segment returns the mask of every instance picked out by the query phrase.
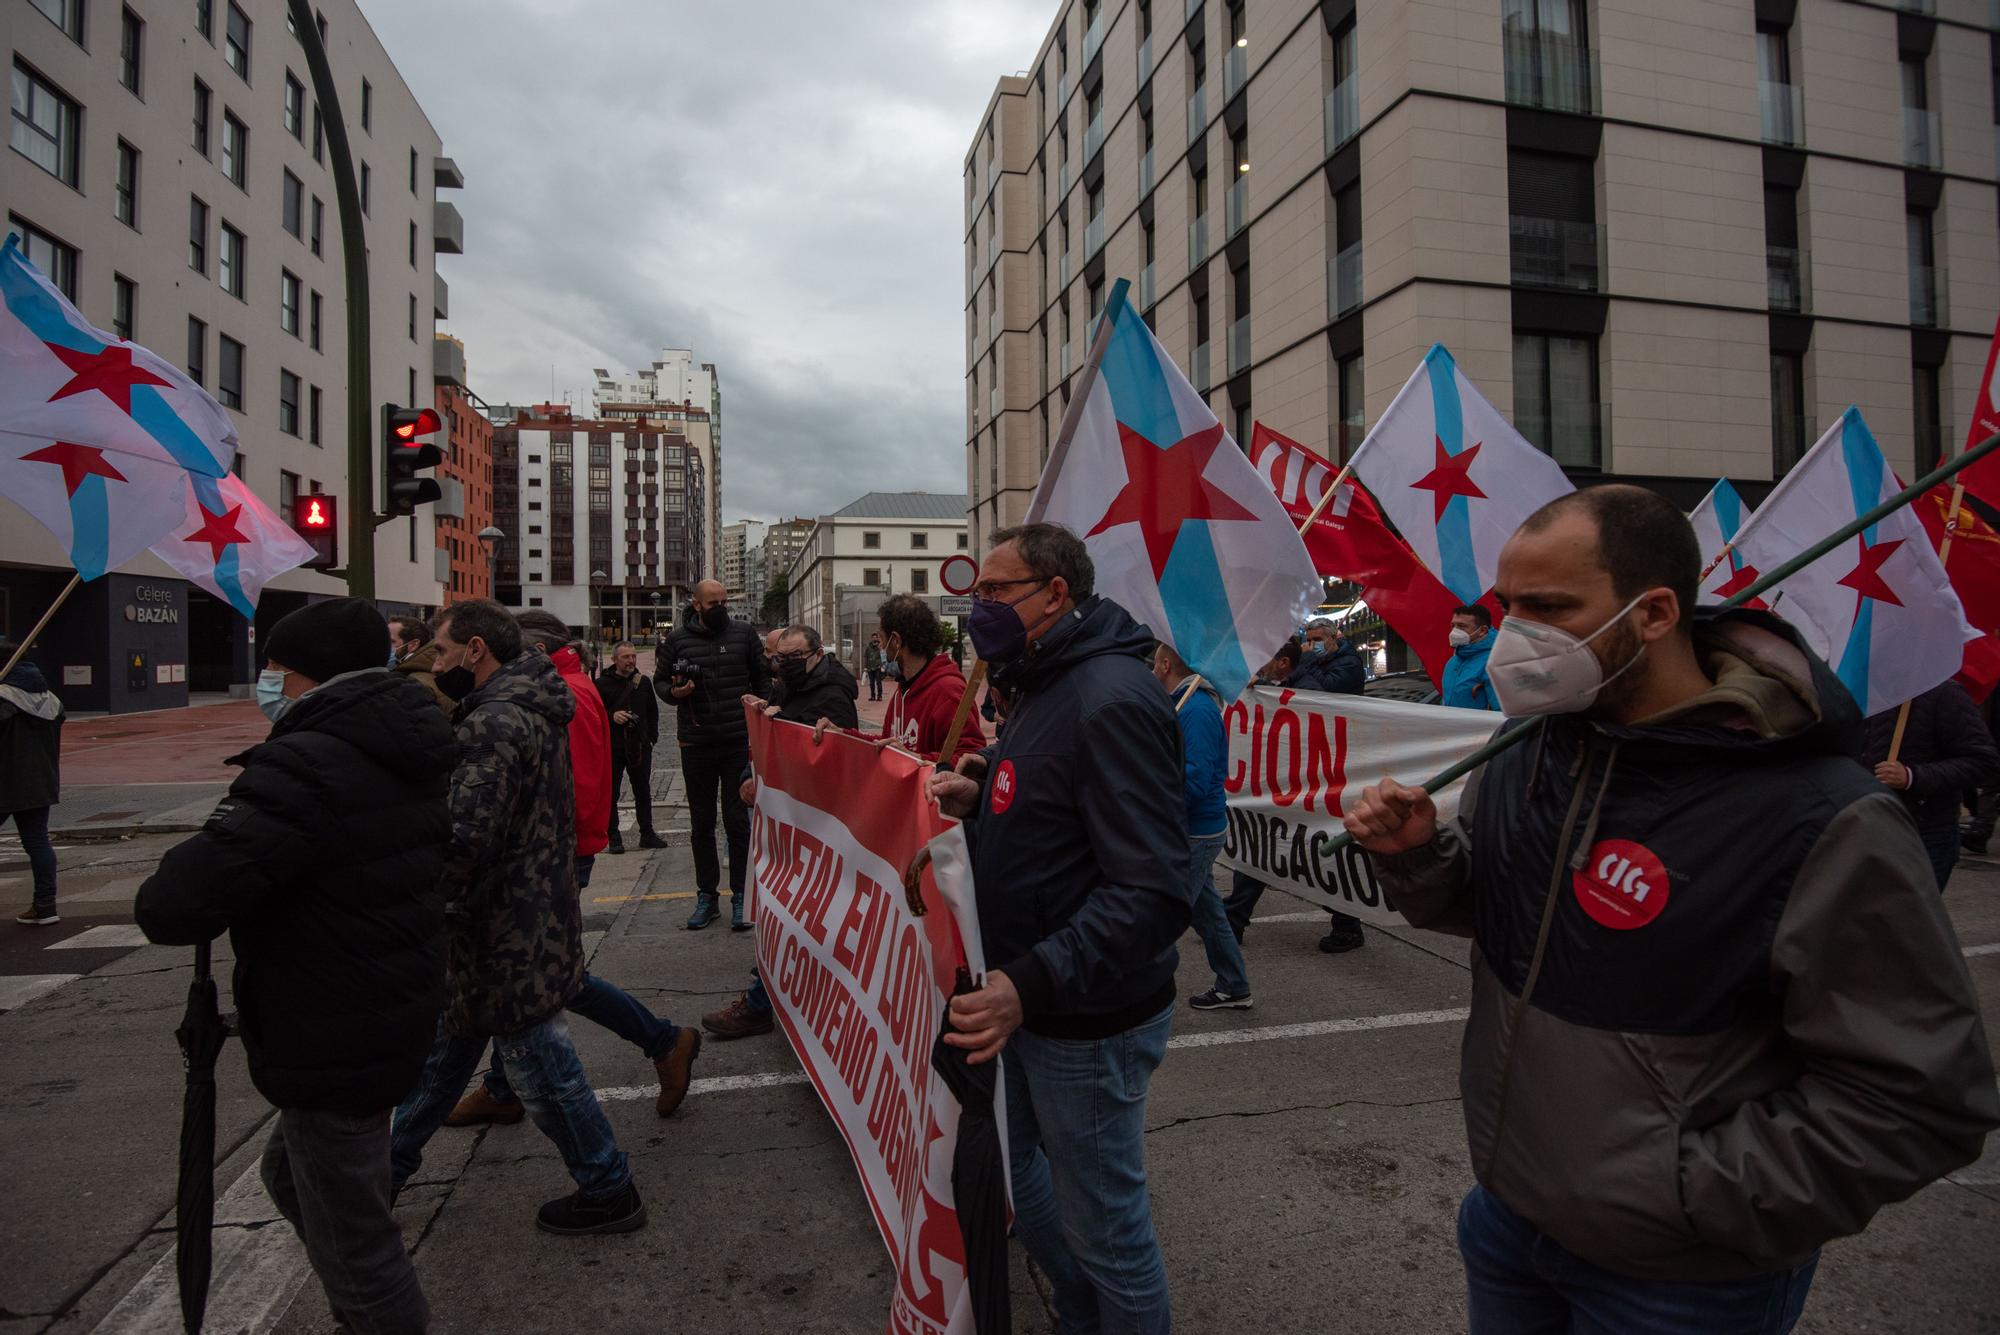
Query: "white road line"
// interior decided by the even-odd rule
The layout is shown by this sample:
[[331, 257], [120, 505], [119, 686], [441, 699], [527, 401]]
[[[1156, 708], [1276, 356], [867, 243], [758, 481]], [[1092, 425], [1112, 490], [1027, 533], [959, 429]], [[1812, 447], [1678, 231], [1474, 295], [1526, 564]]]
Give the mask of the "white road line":
[[1991, 943], [1983, 945], [1968, 947], [1963, 950], [1963, 956], [1971, 957], [2000, 954], [2000, 943]]
[[1328, 919], [1330, 913], [1325, 910], [1314, 912], [1298, 912], [1282, 913], [1253, 917], [1251, 923], [1276, 923], [1322, 921]]
[[136, 924], [115, 924], [94, 927], [45, 948], [51, 950], [74, 949], [92, 949], [142, 946], [147, 944], [147, 937]]
[[[793, 1071], [704, 1078], [690, 1081], [689, 1095], [721, 1093], [809, 1083], [809, 1077], [802, 1071]], [[658, 1085], [605, 1088], [597, 1091], [600, 1101], [628, 1101], [654, 1098], [658, 1092]]]
[[0, 1012], [11, 1011], [80, 977], [74, 974], [0, 976]]

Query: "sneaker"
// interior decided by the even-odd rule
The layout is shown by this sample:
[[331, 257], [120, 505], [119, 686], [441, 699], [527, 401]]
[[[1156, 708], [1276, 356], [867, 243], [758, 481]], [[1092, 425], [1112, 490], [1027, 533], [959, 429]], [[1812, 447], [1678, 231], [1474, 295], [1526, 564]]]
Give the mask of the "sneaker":
[[1189, 1005], [1195, 1010], [1236, 1009], [1251, 1009], [1254, 1003], [1250, 994], [1231, 995], [1214, 987], [1205, 992], [1189, 999]]
[[738, 932], [751, 930], [755, 924], [746, 919], [746, 897], [742, 892], [732, 895], [731, 925], [733, 930]]
[[771, 1033], [775, 1025], [770, 1011], [757, 1011], [751, 1008], [745, 995], [720, 1010], [708, 1013], [702, 1017], [702, 1026], [720, 1040], [726, 1041]]
[[614, 1196], [593, 1201], [580, 1190], [567, 1197], [545, 1204], [538, 1212], [537, 1226], [544, 1231], [565, 1236], [579, 1236], [631, 1232], [643, 1227], [647, 1221], [647, 1213], [634, 1184], [629, 1184]]
[[627, 851], [622, 842], [618, 841], [613, 841], [607, 845], [605, 852], [609, 855], [623, 855]]
[[687, 930], [696, 931], [704, 929], [715, 921], [718, 915], [717, 896], [713, 893], [698, 894], [696, 907], [684, 925]]
[[1320, 939], [1318, 947], [1322, 952], [1333, 954], [1345, 953], [1362, 947], [1366, 943], [1361, 929], [1357, 926], [1342, 928], [1336, 928]]
[[44, 926], [57, 924], [61, 919], [54, 908], [43, 909], [32, 905], [16, 916], [15, 921], [21, 925]]
[[677, 1034], [674, 1044], [654, 1062], [660, 1085], [655, 1110], [660, 1117], [670, 1116], [678, 1109], [688, 1092], [693, 1064], [699, 1057], [702, 1044], [702, 1034], [692, 1027], [682, 1026]]
[[491, 1124], [498, 1125], [511, 1125], [521, 1122], [525, 1115], [524, 1105], [518, 1100], [501, 1101], [492, 1096], [482, 1081], [463, 1097], [445, 1118], [444, 1126], [461, 1127]]
[[639, 848], [648, 850], [657, 849], [663, 849], [667, 847], [667, 842], [656, 834], [651, 832], [647, 832], [642, 834], [638, 844]]

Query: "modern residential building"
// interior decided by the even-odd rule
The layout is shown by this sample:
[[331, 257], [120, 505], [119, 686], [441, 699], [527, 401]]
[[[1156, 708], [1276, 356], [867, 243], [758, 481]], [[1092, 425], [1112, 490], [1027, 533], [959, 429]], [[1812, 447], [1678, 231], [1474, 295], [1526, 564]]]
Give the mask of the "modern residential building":
[[715, 577], [725, 585], [733, 608], [741, 615], [754, 616], [755, 604], [749, 600], [749, 577], [752, 553], [761, 549], [764, 537], [765, 525], [757, 521], [740, 521], [723, 527], [718, 545], [719, 554]]
[[[775, 522], [767, 526], [764, 545], [765, 584], [767, 590], [782, 576], [788, 581], [788, 587], [795, 585], [793, 566], [811, 534], [816, 521], [810, 518], [797, 517]], [[789, 603], [796, 610], [796, 601]]]
[[495, 598], [511, 608], [545, 608], [579, 631], [650, 639], [669, 623], [702, 575], [698, 557], [707, 545], [703, 460], [682, 427], [693, 425], [699, 410], [631, 420], [577, 418], [567, 405], [542, 404], [522, 408], [511, 423], [493, 429], [494, 522], [506, 535], [495, 542]]
[[1580, 481], [1612, 475], [1648, 483], [1689, 507], [1722, 474], [1757, 499], [1849, 404], [1859, 405], [1896, 468], [1922, 471], [1964, 433], [2000, 302], [2000, 230], [1996, 230], [1996, 14], [1983, 0], [1690, 0], [1666, 7], [1593, 0], [1064, 0], [1026, 75], [1000, 78], [965, 158], [967, 473], [973, 540], [1021, 518], [1087, 352], [1092, 321], [1116, 280], [1240, 442], [1257, 418], [1344, 461], [1435, 341], [1445, 344], [1487, 396]]
[[[283, 513], [302, 490], [347, 498], [347, 314], [341, 236], [322, 114], [283, 0], [206, 0], [190, 5], [122, 5], [105, 0], [19, 0], [0, 24], [0, 48], [12, 85], [9, 151], [0, 154], [0, 204], [7, 229], [92, 323], [180, 363], [230, 410], [242, 444], [236, 468], [260, 497]], [[432, 403], [433, 325], [447, 298], [434, 258], [463, 250], [463, 219], [438, 193], [463, 183], [433, 127], [353, 0], [324, 0], [317, 8], [361, 184], [370, 264], [372, 393], [375, 402]], [[40, 640], [39, 658], [71, 708], [124, 711], [186, 704], [190, 690], [247, 690], [256, 666], [254, 634], [310, 598], [346, 592], [338, 578], [295, 569], [264, 589], [255, 627], [148, 556], [78, 590]], [[63, 551], [37, 526], [0, 503], [0, 624], [23, 633], [71, 574]], [[436, 506], [380, 527], [374, 540], [377, 595], [384, 610], [427, 611], [442, 601]]]
[[464, 347], [458, 339], [440, 333], [435, 340], [434, 379], [437, 410], [447, 426], [440, 442], [447, 458], [437, 471], [446, 494], [437, 525], [437, 565], [442, 604], [492, 596], [492, 554], [478, 535], [493, 525], [492, 423], [482, 410], [483, 405], [467, 386]]
[[967, 551], [966, 499], [963, 495], [905, 492], [868, 494], [836, 512], [818, 517], [789, 568], [792, 621], [815, 627], [852, 667], [857, 666], [859, 649], [871, 631], [880, 602], [892, 593], [910, 593], [937, 600], [943, 596], [938, 567], [948, 557]]
[[696, 363], [691, 349], [665, 348], [650, 368], [619, 378], [597, 367], [596, 410], [598, 417], [613, 420], [659, 417], [677, 407], [687, 414], [687, 443], [701, 456], [704, 473], [704, 534], [708, 544], [700, 555], [701, 576], [706, 577], [718, 569], [721, 516], [722, 411], [718, 374], [714, 363]]

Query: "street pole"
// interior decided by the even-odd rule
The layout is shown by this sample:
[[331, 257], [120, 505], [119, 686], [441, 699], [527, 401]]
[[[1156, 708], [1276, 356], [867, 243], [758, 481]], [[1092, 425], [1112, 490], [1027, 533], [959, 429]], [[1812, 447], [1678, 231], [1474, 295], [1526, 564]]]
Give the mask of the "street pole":
[[371, 342], [367, 248], [359, 190], [337, 88], [312, 8], [303, 0], [288, 0], [288, 14], [305, 56], [329, 154], [340, 224], [347, 305], [347, 553], [343, 574], [351, 597], [374, 601], [374, 531], [381, 521], [375, 513], [373, 489]]

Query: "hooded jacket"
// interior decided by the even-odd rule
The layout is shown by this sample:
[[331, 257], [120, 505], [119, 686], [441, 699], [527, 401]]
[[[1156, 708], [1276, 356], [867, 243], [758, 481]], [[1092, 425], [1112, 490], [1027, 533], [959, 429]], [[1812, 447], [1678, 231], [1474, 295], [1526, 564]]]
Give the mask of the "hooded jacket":
[[1183, 808], [1181, 740], [1172, 706], [1142, 657], [1154, 638], [1115, 603], [1095, 595], [1079, 604], [999, 674], [1011, 700], [1006, 726], [985, 754], [988, 764], [974, 815], [967, 821], [986, 959], [1016, 986], [1028, 1029], [1050, 1037], [1092, 1039], [1123, 1033], [1173, 1003], [1178, 939], [1190, 922], [1188, 833]]
[[1488, 680], [1487, 661], [1496, 640], [1494, 632], [1490, 630], [1477, 640], [1453, 648], [1443, 672], [1440, 702], [1447, 706], [1498, 711], [1500, 707]]
[[820, 661], [796, 688], [788, 687], [781, 700], [779, 718], [812, 726], [822, 717], [830, 719], [836, 726], [851, 729], [858, 726], [857, 702], [859, 685], [850, 671], [831, 655], [823, 655]]
[[1305, 653], [1286, 683], [1293, 689], [1345, 694], [1363, 694], [1367, 674], [1359, 654], [1349, 639], [1343, 639], [1337, 646], [1321, 654]]
[[448, 721], [456, 711], [457, 703], [437, 687], [435, 679], [439, 646], [433, 641], [424, 645], [394, 666], [394, 671], [411, 678], [430, 692]]
[[1473, 997], [1461, 1055], [1461, 1092], [1477, 1180], [1525, 1219], [1586, 1260], [1616, 1273], [1652, 1280], [1728, 1281], [1798, 1265], [1828, 1240], [1859, 1231], [1878, 1210], [1975, 1158], [2000, 1108], [1976, 997], [1920, 842], [1903, 808], [1855, 760], [1863, 730], [1851, 697], [1783, 622], [1763, 612], [1702, 610], [1695, 634], [1713, 689], [1676, 709], [1627, 727], [1556, 715], [1535, 738], [1494, 757], [1468, 786], [1457, 817], [1427, 846], [1373, 862], [1410, 922], [1474, 936]]
[[200, 831], [171, 850], [137, 893], [134, 919], [154, 943], [193, 945], [229, 931], [235, 958], [233, 994], [252, 1081], [273, 1105], [371, 1113], [395, 1106], [417, 1082], [434, 1039], [444, 996], [444, 925], [437, 887], [450, 836], [447, 796], [456, 750], [449, 725], [417, 683], [380, 667], [332, 679], [294, 701], [263, 742], [230, 759], [243, 770]]
[[[1897, 759], [1909, 768], [1910, 786], [1895, 793], [1921, 832], [1956, 828], [1963, 792], [2000, 780], [2000, 756], [1984, 718], [1965, 690], [1954, 680], [1948, 680], [1913, 698]], [[1870, 768], [1887, 759], [1900, 709], [1892, 709], [1869, 718], [1863, 760]]]
[[583, 966], [576, 858], [577, 820], [568, 731], [577, 700], [550, 658], [529, 649], [501, 667], [460, 704], [456, 723], [461, 756], [451, 779], [451, 848], [441, 881], [445, 896], [449, 968], [445, 1021], [450, 1033], [467, 1036], [507, 1034], [527, 1029], [558, 1012], [582, 985]]
[[576, 649], [567, 646], [551, 654], [551, 660], [574, 699], [575, 711], [568, 723], [567, 734], [575, 792], [576, 858], [593, 857], [609, 845], [608, 829], [611, 812], [611, 730], [606, 708]]
[[[967, 686], [964, 676], [949, 656], [939, 652], [910, 681], [900, 682], [886, 709], [882, 735], [904, 749], [929, 759], [940, 759], [940, 752]], [[977, 714], [969, 712], [953, 756], [943, 759], [951, 765], [965, 755], [982, 749], [986, 740]]]
[[23, 658], [0, 684], [0, 815], [52, 806], [59, 800], [60, 733], [64, 720], [64, 709], [35, 665]]

